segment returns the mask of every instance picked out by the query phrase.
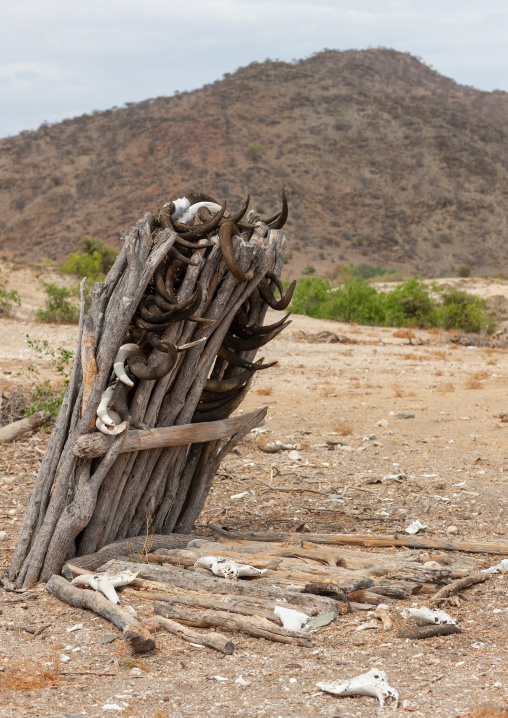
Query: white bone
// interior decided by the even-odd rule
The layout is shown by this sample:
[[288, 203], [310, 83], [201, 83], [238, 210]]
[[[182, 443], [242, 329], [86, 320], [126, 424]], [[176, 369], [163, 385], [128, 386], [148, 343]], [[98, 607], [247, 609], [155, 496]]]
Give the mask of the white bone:
[[108, 409], [111, 404], [114, 390], [114, 384], [105, 390], [102, 395], [97, 411], [97, 416], [103, 424], [108, 425], [106, 426], [114, 427], [115, 423], [109, 414]]
[[355, 677], [341, 683], [333, 683], [321, 682], [316, 684], [318, 688], [324, 691], [335, 695], [350, 696], [359, 695], [372, 696], [378, 699], [381, 707], [383, 709], [385, 700], [391, 698], [397, 701], [399, 697], [397, 690], [388, 685], [386, 673], [375, 668], [366, 673]]
[[189, 208], [190, 204], [190, 200], [184, 197], [185, 198], [179, 198], [173, 201], [173, 205], [174, 203], [175, 210], [172, 216], [175, 220], [180, 220], [184, 212]]
[[119, 604], [119, 599], [114, 587], [127, 585], [133, 581], [137, 576], [139, 572], [124, 571], [118, 574], [113, 574], [108, 572], [96, 574], [87, 574], [75, 577], [71, 582], [74, 585], [87, 585], [106, 596], [112, 603]]
[[298, 611], [280, 606], [276, 606], [274, 610], [274, 614], [279, 617], [284, 628], [295, 631], [301, 631], [302, 627], [306, 625], [310, 618], [308, 615]]
[[232, 560], [222, 557], [206, 556], [200, 558], [195, 562], [194, 566], [208, 568], [214, 575], [223, 577], [230, 580], [234, 580], [241, 576], [253, 576], [257, 577], [266, 573], [268, 569], [258, 569], [252, 566], [244, 564], [240, 564]]
[[133, 343], [129, 343], [121, 346], [115, 358], [113, 367], [115, 374], [121, 382], [131, 387], [135, 384], [127, 375], [125, 369], [125, 362], [128, 357], [141, 353], [139, 345]]
[[508, 559], [503, 559], [500, 563], [496, 565], [482, 571], [486, 573], [491, 574], [508, 571]]
[[423, 525], [419, 520], [414, 520], [405, 530], [405, 532], [409, 534], [415, 534], [419, 531], [428, 527], [427, 525]]
[[122, 422], [121, 417], [114, 411], [110, 409], [109, 415], [114, 422], [113, 426], [107, 426], [103, 423], [101, 419], [97, 418], [96, 421], [96, 428], [103, 433], [109, 435], [113, 436], [117, 435], [121, 433], [125, 430], [127, 425], [125, 421]]
[[438, 609], [433, 610], [426, 607], [417, 608], [405, 608], [401, 611], [401, 615], [405, 618], [415, 618], [420, 624], [443, 625], [457, 625], [457, 620], [453, 618], [446, 612]]
[[213, 202], [202, 201], [189, 206], [184, 213], [180, 217], [179, 221], [185, 224], [190, 224], [193, 220], [197, 212], [200, 208], [205, 207], [216, 214], [221, 209], [221, 205]]

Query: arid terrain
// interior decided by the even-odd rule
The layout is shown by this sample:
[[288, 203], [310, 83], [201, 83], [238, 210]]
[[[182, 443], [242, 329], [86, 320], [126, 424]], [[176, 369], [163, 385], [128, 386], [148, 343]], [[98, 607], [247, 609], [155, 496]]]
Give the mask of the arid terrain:
[[329, 50], [289, 63], [274, 61], [253, 63], [195, 91], [167, 97], [163, 86], [158, 97], [101, 112], [94, 112], [0, 140], [0, 256], [31, 262], [42, 258], [62, 261], [87, 234], [119, 247], [119, 231], [130, 221], [189, 191], [209, 192], [235, 210], [250, 192], [252, 205], [266, 217], [279, 209], [281, 188], [285, 186], [290, 205], [288, 232], [291, 242], [289, 267], [296, 278], [311, 266], [321, 275], [334, 273], [341, 264], [365, 262], [429, 277], [453, 273], [459, 264], [469, 264], [474, 274], [487, 275], [505, 271], [508, 258], [506, 199], [508, 195], [507, 92], [484, 92], [455, 83], [411, 55], [384, 48], [342, 52]]
[[[250, 434], [222, 465], [204, 510], [195, 527], [196, 535], [207, 536], [210, 521], [233, 530], [288, 532], [306, 523], [311, 532], [399, 534], [416, 518], [427, 526], [422, 536], [508, 542], [508, 441], [501, 415], [507, 412], [508, 349], [458, 346], [447, 333], [347, 325], [295, 316], [290, 327], [265, 349], [266, 359], [280, 362], [270, 370], [261, 372], [241, 411], [269, 405], [268, 419], [261, 432]], [[382, 715], [407, 714], [437, 718], [464, 717], [487, 704], [499, 710], [508, 703], [508, 616], [507, 573], [467, 590], [458, 607], [446, 608], [461, 624], [461, 634], [416, 641], [396, 637], [403, 606], [424, 605], [429, 593], [389, 603], [394, 629], [356, 631], [373, 617], [366, 611], [343, 616], [312, 634], [313, 649], [284, 645], [231, 633], [237, 651], [230, 657], [183, 642], [167, 633], [157, 633], [157, 651], [141, 657], [132, 656], [114, 626], [90, 613], [57, 601], [39, 584], [22, 595], [0, 590], [0, 717], [5, 718], [84, 716], [92, 718], [109, 714], [104, 706], [117, 705], [110, 713], [143, 718], [231, 717], [235, 716], [368, 718], [379, 711], [374, 698], [337, 698], [318, 691], [317, 681], [340, 681], [379, 666], [401, 696], [398, 710], [389, 701]], [[0, 318], [0, 387], [5, 398], [27, 383], [22, 372], [35, 357], [25, 342], [25, 334], [73, 349], [76, 327], [35, 324], [31, 316], [44, 297], [34, 270], [4, 264], [1, 268], [23, 299], [13, 318]], [[8, 535], [0, 543], [0, 568], [8, 567], [22, 516], [51, 429], [47, 428], [0, 447], [0, 529]], [[430, 558], [448, 566], [484, 568], [499, 563], [503, 555], [419, 551], [424, 562]], [[478, 293], [508, 297], [508, 283], [461, 279]], [[142, 617], [152, 616], [152, 603], [140, 597], [121, 599]], [[276, 440], [293, 446], [300, 458], [290, 458], [287, 450], [271, 455], [258, 448]], [[50, 363], [38, 359], [43, 377], [52, 376]], [[410, 549], [376, 549], [381, 555], [398, 555]], [[13, 627], [32, 626], [42, 629], [36, 635]], [[338, 335], [341, 341], [328, 342], [329, 332]]]

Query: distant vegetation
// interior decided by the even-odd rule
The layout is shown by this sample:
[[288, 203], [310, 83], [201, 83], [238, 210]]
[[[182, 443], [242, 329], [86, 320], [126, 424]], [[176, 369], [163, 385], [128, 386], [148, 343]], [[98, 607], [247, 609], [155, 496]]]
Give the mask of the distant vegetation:
[[[84, 277], [88, 278], [86, 289], [86, 298], [88, 304], [91, 287], [97, 282], [104, 280], [105, 276], [115, 261], [118, 251], [110, 247], [101, 241], [91, 237], [84, 237], [80, 243], [80, 253], [71, 253], [60, 269], [61, 273], [74, 276], [80, 280]], [[77, 323], [79, 316], [79, 310], [73, 299], [79, 297], [79, 284], [72, 288], [59, 287], [53, 283], [43, 284], [47, 296], [44, 309], [37, 310], [35, 321], [55, 323]]]
[[20, 305], [20, 298], [18, 292], [15, 290], [8, 291], [5, 287], [0, 285], [0, 315], [8, 315], [12, 313], [15, 304]]
[[403, 327], [414, 326], [421, 328], [440, 327], [444, 329], [455, 329], [467, 332], [493, 331], [494, 327], [493, 317], [485, 310], [485, 301], [480, 298], [461, 290], [454, 288], [442, 291], [434, 284], [428, 285], [420, 279], [410, 278], [389, 292], [379, 291], [365, 279], [357, 277], [345, 282], [334, 289], [329, 281], [315, 276], [309, 276], [299, 280], [291, 304], [291, 310], [296, 313], [303, 314], [316, 318], [370, 325]]

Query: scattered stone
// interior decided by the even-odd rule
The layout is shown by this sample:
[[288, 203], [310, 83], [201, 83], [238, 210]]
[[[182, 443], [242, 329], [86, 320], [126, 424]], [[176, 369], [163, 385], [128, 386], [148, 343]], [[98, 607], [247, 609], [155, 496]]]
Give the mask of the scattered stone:
[[6, 531], [2, 530], [1, 532], [0, 530], [0, 542], [7, 539], [8, 537], [8, 535]]
[[398, 413], [396, 416], [397, 419], [408, 419], [415, 418], [415, 414], [411, 413], [405, 413], [401, 412], [403, 413]]
[[448, 527], [447, 527], [446, 531], [447, 535], [450, 535], [454, 536], [458, 534], [458, 527], [453, 525], [452, 525]]
[[99, 645], [104, 645], [109, 644], [118, 639], [118, 636], [114, 634], [106, 634], [99, 640]]
[[377, 422], [377, 426], [383, 427], [387, 427], [389, 424], [388, 420], [386, 419], [382, 419]]

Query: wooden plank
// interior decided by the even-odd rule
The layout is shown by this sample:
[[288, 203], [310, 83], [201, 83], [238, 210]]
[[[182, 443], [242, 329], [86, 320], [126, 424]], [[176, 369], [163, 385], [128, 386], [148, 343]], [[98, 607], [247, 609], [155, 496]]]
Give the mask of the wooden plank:
[[[121, 453], [206, 442], [226, 438], [236, 433], [242, 426], [259, 417], [259, 423], [263, 420], [267, 410], [267, 406], [244, 415], [226, 419], [198, 424], [189, 424], [143, 430], [134, 430], [128, 431]], [[115, 439], [99, 432], [88, 435], [84, 435], [78, 438], [73, 449], [74, 455], [83, 458], [92, 458], [103, 456]]]
[[[353, 545], [373, 548], [382, 547], [406, 547], [420, 549], [437, 549], [449, 551], [508, 555], [508, 543], [486, 542], [471, 540], [455, 540], [425, 537], [395, 535], [351, 534], [309, 534], [304, 535], [304, 541], [332, 545]], [[293, 533], [261, 532], [253, 532], [242, 534], [227, 531], [214, 524], [209, 524], [213, 534], [218, 540], [284, 542], [285, 541], [302, 541], [302, 534]]]
[[51, 418], [51, 414], [47, 412], [37, 412], [37, 413], [7, 425], [0, 429], [0, 444], [9, 442], [29, 431], [36, 429]]

